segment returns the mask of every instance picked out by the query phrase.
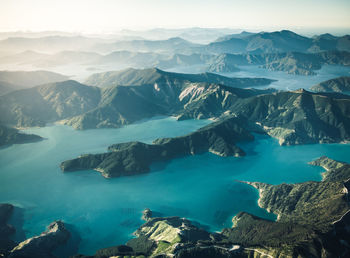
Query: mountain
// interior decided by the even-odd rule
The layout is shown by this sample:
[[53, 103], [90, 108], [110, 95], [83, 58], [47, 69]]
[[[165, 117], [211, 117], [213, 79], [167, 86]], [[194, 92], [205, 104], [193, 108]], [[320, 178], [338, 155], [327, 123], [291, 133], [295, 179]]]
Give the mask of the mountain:
[[74, 64], [100, 66], [109, 65], [113, 65], [121, 67], [145, 68], [154, 67], [158, 67], [163, 69], [181, 66], [203, 64], [213, 56], [198, 54], [185, 55], [181, 54], [168, 54], [149, 52], [116, 51], [103, 55], [94, 52], [78, 51], [63, 51], [52, 54], [44, 54], [32, 51], [26, 51], [17, 54], [9, 55], [8, 54], [1, 58], [0, 63], [5, 66], [8, 65], [31, 65], [37, 67], [53, 67], [65, 65], [70, 65]]
[[212, 59], [208, 62], [210, 70], [211, 69], [220, 71], [221, 67], [223, 71], [235, 71], [239, 65], [258, 65], [263, 68], [273, 71], [284, 71], [290, 74], [301, 75], [314, 75], [316, 70], [320, 69], [324, 64], [350, 66], [350, 52], [338, 51], [325, 51], [327, 52], [313, 53], [290, 52], [284, 53], [275, 53], [253, 54], [222, 54], [217, 56], [217, 58]]
[[0, 108], [1, 112], [0, 123], [17, 127], [39, 126], [43, 126], [48, 122], [52, 122], [86, 112], [97, 106], [100, 99], [100, 89], [86, 86], [74, 81], [64, 81], [55, 83], [47, 84], [27, 89], [12, 92], [0, 97]]
[[139, 142], [135, 142], [123, 143], [111, 145], [108, 149], [110, 152], [102, 154], [91, 154], [83, 155], [75, 159], [69, 160], [62, 162], [60, 166], [63, 171], [89, 170], [93, 169], [99, 172], [106, 178], [114, 177], [127, 176], [148, 172], [152, 163], [158, 161], [163, 161], [187, 155], [194, 155], [198, 153], [211, 152], [220, 156], [241, 156], [245, 155], [244, 151], [234, 144], [238, 142], [243, 141], [248, 141], [254, 138], [248, 131], [241, 127], [245, 122], [237, 118], [231, 118], [226, 120], [211, 124], [198, 130], [195, 132], [181, 137], [158, 139], [151, 144], [147, 144]]
[[3, 95], [4, 95], [12, 91], [14, 91], [22, 88], [21, 86], [15, 85], [7, 82], [1, 81], [0, 82], [0, 96]]
[[33, 88], [10, 93], [0, 97], [0, 111], [2, 115], [0, 119], [1, 123], [16, 127], [43, 126], [47, 123], [59, 120], [78, 129], [83, 129], [105, 127], [117, 127], [157, 115], [179, 115], [186, 109], [189, 103], [194, 107], [198, 107], [196, 113], [197, 117], [203, 116], [207, 117], [219, 114], [236, 99], [271, 92], [271, 90], [264, 91], [254, 90], [243, 90], [211, 83], [215, 81], [225, 84], [230, 83], [234, 85], [251, 85], [271, 82], [267, 79], [251, 78], [229, 78], [211, 74], [192, 75], [167, 73], [157, 69], [139, 70], [133, 69], [118, 73], [118, 83], [129, 83], [137, 86], [118, 86], [103, 88], [91, 87], [72, 81], [68, 81], [38, 86]]
[[173, 37], [175, 38], [171, 38], [164, 40], [138, 40], [122, 41], [118, 41], [113, 43], [109, 43], [97, 44], [90, 49], [93, 51], [98, 52], [107, 53], [115, 51], [121, 51], [144, 52], [156, 52], [154, 53], [167, 52], [174, 53], [179, 51], [181, 52], [187, 49], [193, 48], [201, 46], [201, 45], [193, 43], [178, 37]]
[[85, 81], [86, 84], [94, 86], [105, 87], [120, 85], [127, 86], [134, 86], [159, 83], [167, 83], [170, 85], [174, 83], [187, 82], [201, 82], [221, 84], [228, 86], [240, 88], [247, 88], [257, 86], [267, 85], [274, 81], [273, 80], [262, 78], [231, 78], [211, 73], [195, 74], [187, 74], [166, 72], [155, 68], [145, 69], [141, 70], [130, 68], [122, 71], [108, 72], [94, 74]]
[[159, 61], [163, 59], [168, 58], [168, 55], [158, 54], [160, 53], [146, 52], [142, 52], [120, 51], [115, 51], [111, 53], [103, 56], [102, 56], [96, 60], [94, 64], [117, 64], [125, 66], [140, 67], [150, 67], [156, 65]]
[[[349, 182], [350, 168], [349, 164], [339, 162], [328, 159], [327, 161], [337, 165], [335, 168], [325, 166], [328, 170], [329, 178], [325, 178], [322, 182], [309, 182], [294, 184], [271, 185], [257, 182], [247, 182], [260, 191], [259, 206], [278, 215], [277, 222], [266, 221], [245, 213], [237, 215], [233, 220], [236, 226], [231, 229], [225, 229], [223, 233], [232, 241], [236, 241], [237, 244], [256, 246], [261, 246], [258, 250], [268, 254], [276, 256], [281, 255], [286, 256], [292, 253], [301, 253], [301, 257], [322, 257], [321, 253], [328, 257], [348, 255], [350, 250], [346, 247], [348, 240], [343, 241], [339, 239], [349, 239], [348, 232], [344, 229], [350, 222], [349, 212], [347, 200], [348, 196], [347, 191], [349, 187]], [[323, 157], [312, 164], [316, 164], [315, 165], [327, 158]], [[337, 175], [336, 180], [332, 175]]]
[[312, 86], [310, 89], [315, 92], [350, 92], [350, 77], [342, 76], [344, 77], [340, 77], [332, 79], [322, 82], [319, 84]]
[[100, 154], [84, 155], [72, 160], [65, 161], [60, 165], [63, 171], [85, 170], [92, 169], [101, 172], [104, 177], [111, 177], [137, 174], [149, 171], [149, 167], [152, 162], [168, 160], [180, 156], [205, 152], [210, 152], [222, 156], [243, 156], [245, 151], [236, 146], [236, 142], [244, 140], [253, 140], [251, 132], [265, 133], [279, 140], [280, 145], [288, 145], [314, 143], [326, 143], [346, 141], [350, 140], [350, 97], [343, 95], [337, 97], [315, 94], [302, 90], [293, 92], [278, 92], [243, 98], [228, 95], [224, 98], [227, 102], [212, 103], [211, 96], [199, 96], [199, 100], [194, 100], [186, 105], [179, 118], [199, 118], [222, 114], [221, 121], [214, 123], [186, 136], [156, 140], [151, 145], [138, 142], [132, 142], [112, 145], [108, 148], [111, 152]]
[[8, 145], [25, 143], [34, 142], [42, 140], [42, 137], [33, 134], [29, 134], [19, 133], [18, 129], [11, 128], [1, 125], [0, 126], [0, 146], [4, 146]]
[[287, 92], [279, 92], [243, 99], [231, 108], [231, 111], [240, 116], [246, 117], [247, 120], [260, 124], [269, 135], [278, 139], [281, 145], [287, 145], [313, 143], [328, 143], [346, 141], [350, 140], [350, 97], [346, 95], [332, 95], [312, 93], [302, 89], [297, 91]]
[[218, 55], [215, 59], [209, 62], [208, 72], [221, 73], [228, 73], [240, 71], [241, 70], [237, 67], [237, 63], [241, 63], [240, 61], [244, 62], [243, 61], [243, 56], [241, 61], [236, 60], [235, 55], [225, 54], [221, 54], [223, 55]]
[[101, 98], [99, 106], [92, 110], [81, 115], [65, 120], [64, 123], [72, 126], [77, 129], [84, 129], [106, 127], [118, 127], [135, 122], [142, 119], [149, 118], [158, 115], [175, 115], [179, 119], [183, 119], [190, 112], [192, 117], [199, 119], [218, 116], [228, 109], [236, 100], [273, 91], [269, 90], [239, 89], [216, 84], [175, 81], [171, 81], [159, 82], [155, 84], [145, 84], [138, 86], [118, 86], [102, 89]]
[[141, 36], [147, 39], [154, 40], [164, 40], [169, 38], [178, 37], [194, 42], [199, 43], [205, 44], [211, 42], [221, 36], [229, 34], [235, 33], [240, 30], [235, 29], [223, 28], [208, 28], [192, 27], [194, 28], [172, 29], [158, 28], [144, 31], [140, 31], [124, 30], [120, 32], [124, 35], [135, 36]]
[[166, 69], [174, 67], [184, 66], [199, 65], [204, 64], [213, 58], [213, 56], [211, 55], [201, 54], [197, 54], [196, 53], [189, 55], [179, 54], [175, 54], [167, 58], [164, 58], [158, 61], [155, 65], [157, 67], [161, 69]]
[[27, 88], [42, 84], [55, 82], [64, 81], [68, 79], [68, 77], [57, 73], [46, 71], [0, 71], [0, 81], [7, 84], [9, 88], [12, 85], [16, 86], [13, 90], [20, 88]]
[[262, 66], [263, 68], [274, 71], [285, 71], [290, 74], [301, 75], [315, 75], [314, 70], [320, 70], [323, 64], [320, 59], [316, 56], [311, 54], [307, 54], [295, 52], [280, 54], [264, 56], [266, 61]]
[[248, 52], [257, 54], [262, 53], [300, 52], [310, 52], [312, 53], [331, 50], [346, 51], [350, 51], [350, 44], [349, 35], [341, 37], [332, 37], [325, 35], [317, 36], [319, 37], [310, 38], [299, 35], [291, 31], [285, 30], [280, 31], [253, 33], [246, 33], [229, 35], [219, 39], [216, 41], [209, 44], [202, 48], [203, 51], [219, 54], [224, 53], [229, 53], [233, 54], [242, 53], [248, 53]]
[[[303, 90], [291, 92], [276, 92], [270, 90], [241, 89], [223, 85], [232, 85], [252, 83], [261, 83], [260, 79], [227, 78], [213, 74], [183, 74], [169, 73], [156, 69], [136, 70], [129, 70], [98, 75], [98, 79], [102, 78], [107, 75], [108, 83], [101, 81], [109, 86], [111, 77], [115, 84], [129, 84], [135, 86], [114, 86], [103, 88], [86, 86], [73, 81], [59, 83], [40, 86], [30, 89], [13, 92], [0, 97], [1, 123], [16, 127], [35, 126], [42, 126], [46, 123], [58, 120], [77, 129], [84, 129], [106, 127], [118, 127], [158, 115], [175, 115], [179, 120], [188, 119], [199, 119], [233, 115], [242, 117], [251, 122], [260, 124], [263, 131], [280, 140], [280, 144], [284, 145], [314, 143], [325, 143], [346, 141], [350, 139], [350, 113], [349, 109], [350, 99], [348, 95], [336, 94], [314, 93]], [[97, 79], [95, 83], [101, 83]]]
[[337, 37], [330, 34], [323, 34], [313, 38], [312, 42], [312, 46], [308, 49], [308, 52], [318, 52], [330, 50], [348, 51], [349, 53], [350, 49], [350, 35], [346, 35], [341, 37]]
[[241, 39], [245, 38], [249, 36], [255, 35], [256, 33], [249, 32], [245, 31], [240, 32], [242, 33], [235, 34], [231, 34], [220, 37], [215, 40], [215, 42], [220, 42], [227, 41], [233, 39]]

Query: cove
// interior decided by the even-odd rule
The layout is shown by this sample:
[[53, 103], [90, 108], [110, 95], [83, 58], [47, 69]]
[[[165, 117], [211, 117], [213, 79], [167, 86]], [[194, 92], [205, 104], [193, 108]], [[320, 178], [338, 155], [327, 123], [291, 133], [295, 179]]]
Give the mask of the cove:
[[[208, 124], [208, 120], [177, 121], [173, 118], [163, 117], [144, 121], [118, 129], [102, 129], [78, 131], [66, 126], [58, 125], [31, 129], [25, 131], [37, 134], [48, 139], [41, 142], [11, 146], [0, 150], [0, 202], [8, 202], [23, 208], [24, 223], [23, 228], [27, 237], [39, 234], [53, 220], [61, 219], [75, 227], [82, 239], [79, 246], [79, 253], [92, 254], [98, 249], [124, 243], [132, 237], [132, 233], [142, 224], [141, 213], [144, 208], [149, 208], [157, 212], [161, 216], [179, 216], [188, 218], [202, 225], [212, 231], [219, 231], [224, 227], [232, 227], [231, 218], [240, 211], [246, 211], [272, 220], [276, 217], [257, 206], [258, 193], [255, 189], [235, 180], [258, 181], [275, 184], [286, 182], [291, 183], [322, 179], [319, 173], [323, 170], [306, 163], [325, 154], [333, 159], [350, 162], [350, 144], [321, 144], [298, 146], [279, 146], [276, 140], [266, 136], [257, 135], [254, 142], [239, 144], [248, 154], [244, 158], [226, 158], [207, 153], [199, 155], [180, 158], [164, 163], [157, 163], [152, 166], [151, 173], [130, 177], [106, 179], [94, 171], [82, 171], [62, 174], [58, 166], [61, 161], [72, 158], [84, 153], [94, 153], [105, 152], [109, 144], [137, 140], [149, 143], [160, 137], [170, 137], [183, 135]], [[22, 236], [16, 236], [20, 241]]]

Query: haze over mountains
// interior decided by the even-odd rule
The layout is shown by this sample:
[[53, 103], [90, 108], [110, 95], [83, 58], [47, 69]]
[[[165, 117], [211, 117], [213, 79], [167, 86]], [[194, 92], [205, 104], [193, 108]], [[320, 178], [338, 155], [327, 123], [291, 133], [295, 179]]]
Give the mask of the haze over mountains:
[[[272, 136], [280, 146], [309, 144], [344, 143], [350, 142], [350, 35], [336, 36], [325, 34], [308, 37], [286, 30], [271, 32], [240, 32], [228, 29], [210, 29], [193, 28], [172, 30], [158, 29], [143, 32], [123, 31], [122, 35], [86, 36], [67, 33], [46, 32], [42, 34], [14, 33], [0, 34], [0, 150], [17, 150], [15, 144], [45, 142], [44, 137], [20, 131], [31, 127], [66, 128], [73, 138], [81, 129], [96, 133], [103, 132], [101, 128], [118, 128], [159, 116], [172, 116], [178, 120], [205, 119], [213, 123], [183, 135], [169, 136], [145, 143], [135, 139], [122, 142], [110, 142], [104, 153], [100, 148], [82, 150], [83, 155], [71, 154], [54, 159], [55, 167], [67, 172], [82, 170], [95, 170], [107, 178], [137, 175], [155, 171], [153, 165], [209, 152], [219, 161], [219, 157], [241, 157], [247, 155], [259, 155], [252, 146], [255, 139], [262, 137], [261, 145]], [[277, 221], [269, 221], [243, 211], [234, 217], [235, 227], [223, 229], [221, 233], [213, 233], [193, 225], [188, 220], [175, 217], [152, 217], [151, 209], [145, 210], [146, 223], [135, 233], [137, 237], [125, 245], [102, 249], [96, 253], [96, 257], [122, 256], [225, 257], [285, 257], [339, 257], [350, 254], [348, 228], [350, 224], [348, 195], [350, 165], [323, 157], [311, 163], [328, 169], [323, 181], [275, 185], [258, 182], [243, 182], [259, 190], [259, 206], [278, 215]], [[13, 205], [0, 205], [0, 227], [0, 256], [11, 257], [18, 255], [37, 257], [50, 257], [57, 245], [63, 245], [70, 235], [62, 221], [55, 221], [39, 236], [17, 243], [10, 239], [12, 232], [6, 224]], [[319, 78], [305, 89], [289, 90], [291, 84], [313, 76]], [[126, 226], [127, 230], [136, 229], [135, 222], [126, 220], [119, 225], [106, 225], [110, 227]], [[73, 222], [83, 224], [84, 229], [89, 227], [86, 213]], [[275, 74], [281, 74], [283, 87], [277, 90], [272, 87], [276, 84]], [[324, 75], [318, 75], [324, 67], [330, 67], [338, 72]], [[204, 172], [190, 183], [200, 183], [207, 179]], [[224, 191], [236, 194], [232, 189], [221, 189], [214, 184], [213, 189], [224, 195]], [[46, 134], [53, 149], [59, 141], [50, 142], [55, 130]], [[79, 175], [68, 179], [77, 184], [84, 181]], [[222, 179], [229, 185], [236, 174]], [[131, 187], [127, 195], [137, 199]], [[225, 207], [222, 212], [232, 215], [232, 211]], [[84, 195], [88, 208], [94, 207]], [[103, 237], [96, 236], [98, 243], [103, 243]], [[86, 141], [95, 141], [85, 134]], [[267, 76], [260, 76], [259, 70]]]
[[[157, 67], [161, 69], [172, 69], [195, 66], [200, 67], [200, 72], [216, 72], [223, 73], [240, 71], [240, 66], [257, 65], [265, 69], [276, 71], [284, 71], [291, 74], [304, 75], [315, 75], [324, 64], [331, 64], [349, 66], [350, 39], [348, 35], [338, 37], [328, 34], [319, 35], [311, 38], [299, 35], [290, 31], [284, 31], [253, 33], [245, 32], [218, 37], [210, 43], [200, 44], [181, 38], [181, 33], [177, 32], [162, 33], [174, 36], [170, 38], [153, 40], [147, 39], [119, 39], [111, 37], [101, 38], [60, 34], [56, 36], [48, 34], [43, 37], [11, 37], [0, 41], [0, 69], [47, 70], [60, 73], [68, 73], [78, 78], [81, 82], [93, 71], [107, 71], [124, 69], [129, 67], [140, 68], [146, 68]], [[198, 33], [202, 30], [198, 29]]]

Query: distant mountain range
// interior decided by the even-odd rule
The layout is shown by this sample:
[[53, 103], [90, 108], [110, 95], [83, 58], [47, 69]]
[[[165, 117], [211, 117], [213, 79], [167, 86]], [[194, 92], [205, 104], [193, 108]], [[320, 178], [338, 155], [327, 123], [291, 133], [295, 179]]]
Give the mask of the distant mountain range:
[[328, 80], [312, 87], [311, 88], [312, 91], [319, 92], [335, 92], [346, 93], [350, 93], [350, 77], [342, 76], [344, 77], [340, 77]]
[[35, 38], [16, 37], [5, 39], [0, 41], [0, 48], [4, 51], [19, 53], [28, 50], [46, 53], [52, 53], [62, 51], [75, 51], [94, 52], [106, 54], [116, 51], [147, 52], [157, 52], [180, 53], [189, 55], [194, 53], [215, 54], [231, 53], [232, 54], [253, 53], [257, 54], [264, 53], [298, 52], [311, 53], [334, 50], [343, 51], [350, 51], [350, 35], [338, 37], [328, 34], [324, 34], [310, 38], [295, 33], [287, 30], [282, 31], [253, 33], [247, 32], [236, 34], [223, 35], [216, 40], [208, 44], [198, 44], [182, 38], [181, 36], [169, 37], [156, 40], [143, 39], [127, 40], [122, 40], [98, 38], [78, 36], [50, 36]]
[[106, 44], [98, 44], [94, 46], [91, 50], [101, 53], [109, 53], [115, 51], [152, 52], [159, 53], [165, 52], [163, 53], [181, 53], [185, 52], [189, 49], [202, 46], [201, 45], [193, 43], [178, 37], [171, 38], [164, 40], [140, 40], [122, 41], [118, 41], [114, 43]]
[[314, 75], [316, 70], [319, 70], [324, 64], [335, 65], [350, 66], [350, 52], [342, 51], [324, 51], [326, 52], [312, 53], [290, 52], [285, 53], [247, 54], [222, 54], [209, 61], [210, 65], [210, 70], [216, 72], [233, 72], [239, 69], [239, 65], [258, 65], [263, 68], [273, 71], [284, 71], [290, 74], [301, 75]]
[[69, 77], [56, 73], [45, 71], [0, 71], [0, 96], [15, 90], [32, 87], [41, 84], [63, 81], [67, 80]]
[[[350, 65], [350, 52], [337, 50], [330, 50], [312, 53], [306, 52], [291, 52], [290, 49], [286, 52], [260, 53], [248, 52], [250, 53], [231, 54], [227, 53], [215, 54], [205, 51], [197, 53], [190, 53], [195, 51], [178, 51], [181, 52], [187, 52], [186, 54], [158, 51], [163, 47], [157, 47], [157, 52], [148, 46], [159, 44], [152, 41], [152, 44], [145, 44], [150, 52], [135, 52], [135, 50], [139, 51], [143, 47], [126, 47], [127, 50], [114, 51], [104, 55], [95, 52], [81, 51], [63, 51], [53, 54], [47, 54], [31, 51], [26, 51], [12, 55], [4, 56], [0, 59], [0, 65], [7, 67], [8, 65], [25, 66], [31, 66], [48, 69], [53, 69], [60, 66], [75, 65], [99, 69], [106, 70], [106, 67], [120, 67], [120, 69], [129, 67], [142, 68], [157, 67], [161, 69], [167, 69], [200, 65], [202, 71], [225, 73], [230, 72], [235, 72], [240, 70], [239, 66], [250, 65], [258, 65], [262, 68], [268, 69], [274, 71], [284, 71], [291, 74], [302, 75], [313, 75], [325, 64], [348, 66]], [[168, 47], [168, 43], [164, 43], [164, 49]], [[143, 44], [138, 41], [135, 45]], [[174, 48], [170, 45], [169, 49]]]
[[292, 52], [307, 52], [312, 53], [331, 50], [350, 51], [350, 36], [348, 35], [341, 37], [336, 37], [329, 34], [325, 34], [311, 38], [305, 37], [297, 34], [291, 31], [284, 30], [275, 32], [247, 33], [247, 32], [237, 35], [237, 34], [226, 36], [216, 41], [209, 44], [201, 49], [204, 52], [220, 54], [223, 53], [231, 53], [235, 54], [248, 52], [257, 54], [261, 53]]
[[91, 75], [84, 83], [88, 85], [102, 87], [107, 87], [119, 85], [124, 86], [136, 86], [163, 83], [161, 84], [169, 83], [170, 85], [174, 83], [182, 83], [187, 82], [198, 83], [202, 82], [220, 84], [240, 88], [247, 88], [257, 86], [269, 85], [273, 80], [262, 78], [231, 78], [212, 73], [192, 74], [187, 74], [166, 72], [156, 68], [142, 69], [143, 70], [130, 68], [120, 71], [99, 73]]

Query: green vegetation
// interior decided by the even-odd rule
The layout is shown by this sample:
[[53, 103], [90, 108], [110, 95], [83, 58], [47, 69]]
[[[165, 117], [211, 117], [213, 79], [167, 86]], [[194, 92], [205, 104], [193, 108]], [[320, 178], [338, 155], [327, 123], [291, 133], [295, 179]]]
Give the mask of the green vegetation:
[[344, 77], [340, 77], [332, 79], [322, 82], [319, 84], [312, 87], [311, 88], [312, 91], [319, 92], [341, 92], [339, 93], [346, 92], [350, 92], [350, 77], [348, 77], [342, 76]]
[[92, 169], [102, 173], [103, 176], [108, 178], [143, 173], [149, 171], [149, 166], [154, 162], [167, 160], [186, 155], [192, 155], [209, 151], [217, 155], [224, 156], [241, 156], [245, 155], [244, 151], [234, 144], [237, 142], [253, 140], [253, 136], [248, 131], [242, 127], [246, 122], [237, 118], [231, 118], [214, 123], [200, 129], [195, 132], [181, 137], [157, 139], [153, 144], [147, 144], [139, 142], [133, 142], [116, 144], [109, 146], [109, 152], [102, 154], [93, 154], [83, 155], [75, 159], [62, 162], [60, 166], [63, 171], [85, 170]]
[[[294, 52], [272, 53], [264, 53], [256, 54], [252, 53], [244, 54], [226, 54], [228, 53], [221, 54], [214, 58], [208, 61], [209, 65], [209, 69], [215, 69], [212, 71], [223, 72], [231, 72], [230, 69], [234, 72], [237, 65], [258, 65], [263, 68], [273, 71], [284, 71], [290, 74], [299, 75], [316, 75], [315, 71], [320, 69], [325, 64], [333, 64], [346, 66], [350, 66], [350, 56], [349, 52], [341, 51], [325, 51], [327, 52], [313, 53]], [[223, 68], [223, 71], [219, 70]]]
[[34, 142], [42, 140], [42, 137], [32, 134], [27, 134], [19, 133], [18, 129], [13, 128], [5, 127], [7, 126], [0, 125], [0, 146], [4, 146], [14, 144], [18, 144], [25, 143]]

